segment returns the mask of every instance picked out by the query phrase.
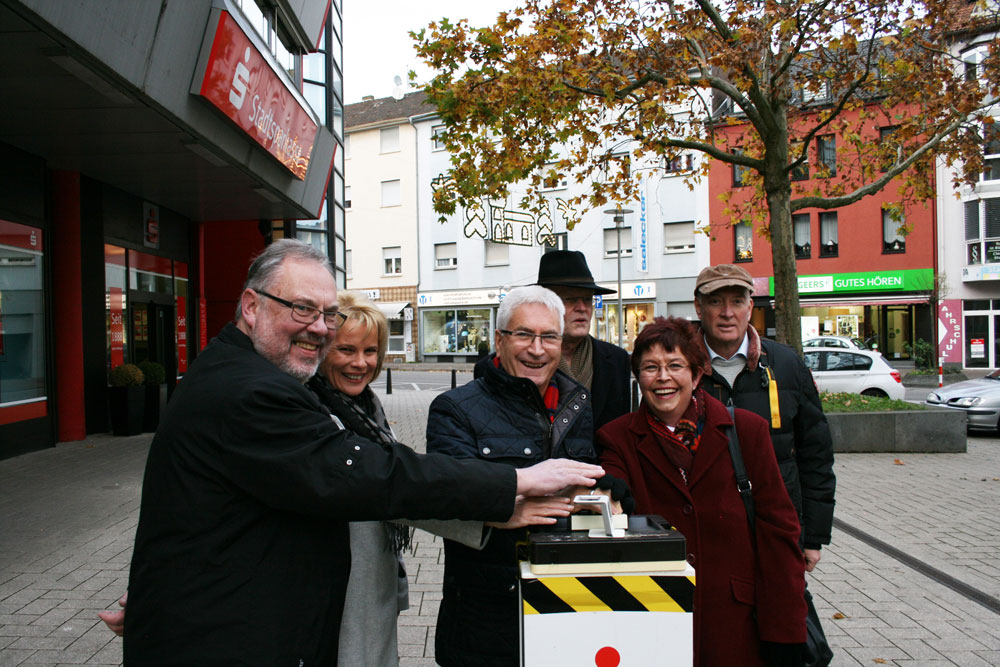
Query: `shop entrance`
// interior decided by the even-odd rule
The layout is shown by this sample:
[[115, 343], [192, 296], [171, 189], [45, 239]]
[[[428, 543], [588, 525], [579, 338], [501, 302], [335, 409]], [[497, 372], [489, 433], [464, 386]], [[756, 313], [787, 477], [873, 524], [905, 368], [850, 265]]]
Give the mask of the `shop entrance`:
[[885, 313], [885, 348], [881, 351], [887, 359], [906, 359], [910, 357], [906, 350], [908, 345], [912, 345], [912, 322], [911, 311], [908, 306], [887, 306]]
[[[624, 303], [623, 307], [624, 313], [624, 328], [622, 338], [622, 344], [624, 349], [631, 352], [635, 338], [642, 329], [653, 320], [654, 303]], [[596, 324], [597, 337], [616, 345], [618, 344], [618, 305], [616, 301], [610, 303], [606, 298], [603, 303], [604, 319]], [[593, 334], [595, 329], [591, 328]]]
[[147, 360], [157, 362], [164, 367], [168, 385], [173, 385], [177, 376], [175, 334], [174, 336], [175, 309], [172, 295], [137, 291], [130, 292], [129, 325], [129, 338], [131, 357], [135, 364]]

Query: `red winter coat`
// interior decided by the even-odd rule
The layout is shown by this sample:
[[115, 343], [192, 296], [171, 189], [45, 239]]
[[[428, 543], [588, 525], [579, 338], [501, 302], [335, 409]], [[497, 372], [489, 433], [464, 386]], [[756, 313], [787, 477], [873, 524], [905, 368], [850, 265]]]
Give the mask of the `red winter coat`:
[[603, 451], [601, 462], [607, 473], [626, 480], [636, 500], [635, 513], [661, 515], [673, 524], [687, 539], [688, 560], [697, 572], [694, 619], [694, 665], [709, 667], [724, 665], [764, 665], [759, 656], [759, 642], [805, 643], [804, 561], [798, 546], [799, 526], [796, 513], [782, 481], [764, 419], [748, 411], [736, 409], [737, 430], [748, 477], [752, 484], [756, 510], [757, 554], [752, 546], [745, 507], [737, 490], [725, 427], [732, 422], [723, 404], [701, 392], [706, 401], [706, 422], [686, 485], [678, 469], [669, 462], [647, 422], [645, 407], [612, 421], [599, 431], [597, 438]]

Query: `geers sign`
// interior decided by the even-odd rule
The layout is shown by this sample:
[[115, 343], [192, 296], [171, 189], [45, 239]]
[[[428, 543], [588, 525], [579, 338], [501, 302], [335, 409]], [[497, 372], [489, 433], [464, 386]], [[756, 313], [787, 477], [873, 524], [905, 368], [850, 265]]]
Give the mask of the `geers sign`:
[[274, 69], [269, 58], [263, 55], [229, 12], [217, 8], [212, 11], [191, 91], [207, 100], [287, 168], [297, 179], [304, 180], [308, 169], [318, 125], [312, 112]]

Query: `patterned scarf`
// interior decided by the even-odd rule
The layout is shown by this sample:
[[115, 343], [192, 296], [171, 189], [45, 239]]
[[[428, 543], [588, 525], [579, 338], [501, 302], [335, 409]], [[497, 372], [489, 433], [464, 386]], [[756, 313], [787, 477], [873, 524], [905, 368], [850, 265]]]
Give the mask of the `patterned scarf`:
[[[554, 423], [559, 404], [559, 391], [553, 379], [550, 382], [543, 396], [543, 402], [548, 414], [550, 423]], [[506, 370], [501, 367], [499, 356], [493, 357], [493, 363], [496, 368], [506, 373]]]
[[644, 404], [640, 407], [645, 413], [647, 422], [669, 461], [678, 468], [686, 484], [687, 474], [690, 470], [698, 447], [705, 422], [705, 403], [703, 391], [699, 388], [693, 392], [691, 400], [687, 408], [672, 431], [665, 423], [658, 418]]
[[[368, 386], [358, 397], [352, 397], [341, 392], [324, 378], [318, 375], [309, 380], [308, 386], [318, 397], [323, 404], [343, 423], [347, 430], [367, 439], [385, 446], [393, 446], [399, 444], [391, 430], [380, 403], [372, 390]], [[389, 534], [391, 551], [397, 556], [416, 547], [412, 543], [414, 528], [391, 522], [383, 522]]]
[[593, 347], [591, 338], [588, 334], [578, 345], [572, 355], [562, 354], [558, 368], [591, 391], [594, 370], [593, 355]]

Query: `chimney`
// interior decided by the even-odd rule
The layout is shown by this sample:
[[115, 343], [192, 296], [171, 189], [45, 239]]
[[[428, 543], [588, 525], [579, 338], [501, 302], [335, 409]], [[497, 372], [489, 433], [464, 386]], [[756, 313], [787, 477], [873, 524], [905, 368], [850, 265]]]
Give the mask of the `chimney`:
[[374, 95], [366, 95], [362, 97], [362, 102], [371, 102], [375, 100]]

